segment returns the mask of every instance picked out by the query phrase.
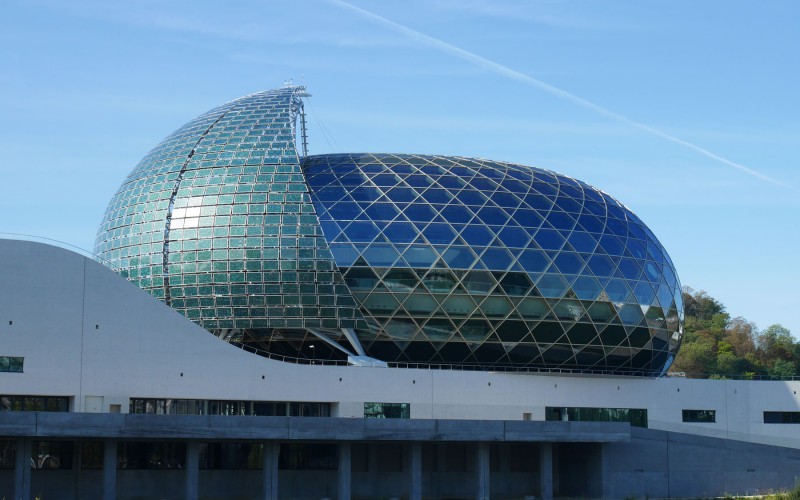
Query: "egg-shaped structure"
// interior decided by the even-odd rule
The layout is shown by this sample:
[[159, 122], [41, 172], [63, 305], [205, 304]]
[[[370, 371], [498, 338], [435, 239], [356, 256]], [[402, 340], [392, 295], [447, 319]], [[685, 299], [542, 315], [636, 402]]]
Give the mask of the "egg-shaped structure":
[[680, 343], [683, 308], [679, 283], [672, 261], [650, 230], [629, 210], [603, 192], [575, 179], [537, 168], [470, 158], [400, 154], [342, 154], [302, 156], [297, 153], [295, 121], [302, 108], [303, 87], [291, 87], [247, 96], [205, 113], [168, 137], [142, 160], [112, 199], [98, 233], [95, 254], [133, 282], [220, 337], [272, 356], [314, 360], [368, 357], [384, 362], [503, 369], [562, 369], [659, 375], [670, 365]]

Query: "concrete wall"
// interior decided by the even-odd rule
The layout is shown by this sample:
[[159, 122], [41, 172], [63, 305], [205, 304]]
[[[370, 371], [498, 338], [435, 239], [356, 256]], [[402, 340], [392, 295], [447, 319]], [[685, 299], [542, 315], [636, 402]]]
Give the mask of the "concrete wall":
[[632, 440], [627, 443], [610, 443], [602, 446], [603, 498], [645, 497], [669, 498], [710, 497], [728, 495], [755, 495], [777, 490], [793, 488], [800, 477], [800, 451], [795, 449], [646, 429], [632, 428]]
[[[650, 428], [800, 448], [799, 426], [762, 423], [764, 410], [800, 411], [799, 382], [730, 381], [581, 376], [297, 365], [262, 358], [226, 344], [99, 264], [62, 249], [32, 242], [0, 240], [0, 355], [25, 356], [25, 373], [0, 373], [0, 394], [60, 395], [72, 397], [74, 411], [109, 410], [111, 404], [126, 412], [130, 398], [175, 398], [283, 401], [317, 401], [334, 403], [334, 416], [362, 418], [364, 401], [410, 403], [413, 419], [460, 419], [521, 420], [526, 412], [535, 420], [544, 420], [546, 406], [647, 408]], [[718, 422], [711, 424], [682, 423], [682, 409], [715, 409]]]

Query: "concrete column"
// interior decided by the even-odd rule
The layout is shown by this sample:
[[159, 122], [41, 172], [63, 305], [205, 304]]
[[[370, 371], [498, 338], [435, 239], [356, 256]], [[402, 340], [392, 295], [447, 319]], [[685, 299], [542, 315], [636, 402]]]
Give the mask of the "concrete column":
[[106, 440], [104, 443], [103, 468], [103, 500], [115, 500], [116, 496], [117, 461], [117, 442], [113, 440]]
[[490, 465], [489, 444], [484, 442], [477, 443], [476, 452], [476, 465], [475, 469], [476, 477], [476, 489], [475, 498], [478, 500], [490, 500]]
[[199, 466], [200, 442], [191, 441], [186, 444], [185, 483], [185, 500], [198, 500], [199, 494]]
[[409, 500], [421, 500], [422, 496], [422, 447], [421, 442], [413, 442], [409, 444], [410, 448], [410, 452], [408, 455], [408, 475], [410, 483], [409, 484]]
[[352, 450], [350, 442], [343, 442], [339, 444], [338, 484], [338, 500], [350, 500], [352, 489]]
[[16, 439], [16, 446], [15, 472], [14, 491], [14, 499], [29, 500], [31, 495], [31, 441], [27, 439]]
[[540, 484], [540, 497], [544, 500], [553, 500], [553, 448], [552, 443], [540, 443], [539, 448]]
[[279, 444], [275, 442], [264, 443], [263, 466], [263, 496], [264, 500], [278, 500], [278, 486]]

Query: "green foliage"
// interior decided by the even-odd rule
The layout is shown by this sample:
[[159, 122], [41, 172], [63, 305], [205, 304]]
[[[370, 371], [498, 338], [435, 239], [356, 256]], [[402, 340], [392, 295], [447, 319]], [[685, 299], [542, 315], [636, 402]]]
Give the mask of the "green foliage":
[[760, 377], [784, 379], [800, 375], [800, 342], [796, 342], [788, 329], [779, 324], [771, 325], [760, 333], [754, 324], [741, 317], [731, 318], [721, 303], [703, 291], [697, 292], [687, 287], [683, 290], [685, 317], [684, 333], [681, 348], [670, 371], [685, 372], [694, 376], [703, 376], [711, 378], [737, 378], [754, 379]]

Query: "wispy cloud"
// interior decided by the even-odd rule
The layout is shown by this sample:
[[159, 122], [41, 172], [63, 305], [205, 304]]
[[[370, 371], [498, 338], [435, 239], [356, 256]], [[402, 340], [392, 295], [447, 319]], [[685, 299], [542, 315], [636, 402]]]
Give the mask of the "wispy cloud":
[[390, 20], [379, 15], [341, 0], [326, 0], [331, 4], [335, 5], [388, 27], [416, 42], [461, 59], [501, 76], [538, 89], [606, 117], [623, 123], [664, 140], [683, 147], [726, 166], [767, 182], [799, 192], [800, 189], [780, 180], [771, 177], [751, 168], [721, 156], [698, 145], [622, 115], [576, 95], [506, 66], [500, 64], [441, 40]]
[[618, 22], [604, 19], [590, 18], [584, 15], [572, 13], [554, 12], [554, 5], [563, 11], [564, 7], [570, 8], [571, 3], [542, 1], [533, 2], [529, 1], [488, 0], [435, 0], [430, 4], [436, 9], [443, 11], [457, 12], [482, 17], [491, 17], [506, 20], [524, 21], [529, 23], [560, 28], [584, 30], [628, 30], [632, 29], [641, 30], [641, 26], [624, 25]]

